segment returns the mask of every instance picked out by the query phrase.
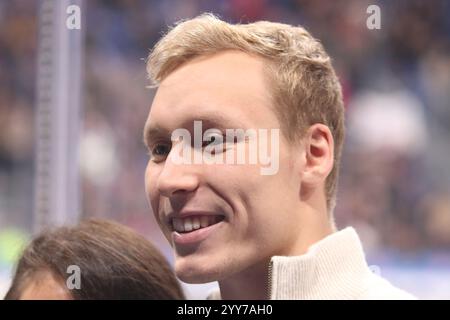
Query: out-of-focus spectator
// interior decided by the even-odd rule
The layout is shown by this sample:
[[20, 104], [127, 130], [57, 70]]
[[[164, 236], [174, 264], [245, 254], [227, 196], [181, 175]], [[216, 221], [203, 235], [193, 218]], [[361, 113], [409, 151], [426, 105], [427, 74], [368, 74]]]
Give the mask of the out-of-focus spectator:
[[[184, 295], [178, 282], [168, 263], [154, 246], [144, 238], [125, 226], [106, 220], [91, 219], [83, 222], [77, 227], [61, 227], [51, 231], [45, 231], [34, 239], [25, 249], [19, 260], [16, 272], [10, 289], [6, 295], [5, 300], [16, 299], [24, 300], [47, 299], [67, 300], [76, 299], [102, 300], [151, 299], [184, 299]], [[78, 276], [72, 282], [69, 275]], [[74, 286], [69, 288], [68, 283]]]

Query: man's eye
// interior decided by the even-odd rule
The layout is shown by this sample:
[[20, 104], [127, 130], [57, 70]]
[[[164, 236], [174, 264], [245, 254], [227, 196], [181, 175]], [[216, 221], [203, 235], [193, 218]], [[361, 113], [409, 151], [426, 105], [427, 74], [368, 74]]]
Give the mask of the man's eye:
[[223, 135], [219, 132], [215, 132], [209, 134], [204, 137], [204, 140], [202, 144], [202, 147], [211, 146], [222, 144], [225, 142], [224, 139]]
[[209, 145], [215, 145], [219, 143], [220, 143], [220, 139], [215, 136], [210, 136], [206, 138], [203, 142], [202, 146], [205, 147]]
[[167, 144], [156, 144], [151, 150], [150, 154], [152, 159], [155, 161], [160, 161], [164, 159], [167, 156], [171, 149], [171, 146]]
[[217, 152], [221, 153], [226, 151], [226, 142], [222, 133], [212, 133], [210, 134], [205, 136], [203, 141], [202, 148], [207, 148], [204, 150], [212, 154], [216, 154]]

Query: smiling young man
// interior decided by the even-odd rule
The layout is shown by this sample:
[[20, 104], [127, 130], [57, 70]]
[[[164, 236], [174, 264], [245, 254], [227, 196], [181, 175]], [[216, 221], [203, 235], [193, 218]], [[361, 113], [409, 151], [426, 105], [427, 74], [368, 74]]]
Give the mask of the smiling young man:
[[[339, 163], [344, 134], [344, 110], [340, 86], [328, 56], [321, 45], [304, 28], [268, 22], [239, 25], [228, 24], [209, 14], [205, 14], [178, 24], [157, 43], [150, 54], [147, 67], [150, 78], [157, 90], [144, 131], [144, 139], [150, 151], [150, 157], [145, 176], [146, 192], [159, 225], [175, 251], [175, 271], [180, 280], [191, 283], [219, 282], [220, 292], [213, 294], [211, 298], [240, 299], [403, 299], [412, 297], [371, 272], [366, 262], [359, 238], [351, 227], [337, 232], [334, 226], [333, 217]], [[250, 147], [253, 135], [225, 139], [227, 129], [264, 129], [281, 131], [278, 139], [267, 142], [267, 150], [278, 150], [268, 158], [269, 163], [233, 162], [179, 162], [180, 152], [189, 148], [188, 161], [214, 144], [208, 152], [216, 157], [238, 154], [237, 150], [245, 150], [246, 160], [256, 151]], [[181, 128], [195, 136], [195, 121], [201, 121], [205, 134], [201, 143], [175, 138], [173, 133]], [[261, 174], [260, 168], [278, 160], [277, 170], [271, 174]]]

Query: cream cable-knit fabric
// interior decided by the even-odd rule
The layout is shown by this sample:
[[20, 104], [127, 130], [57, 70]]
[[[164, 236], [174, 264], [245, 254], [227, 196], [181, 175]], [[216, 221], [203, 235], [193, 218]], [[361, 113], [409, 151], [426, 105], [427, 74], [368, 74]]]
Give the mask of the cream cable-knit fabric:
[[[349, 227], [330, 235], [311, 246], [305, 255], [291, 257], [275, 256], [271, 259], [272, 264], [271, 299], [416, 299], [410, 294], [395, 287], [386, 280], [372, 272], [366, 262], [360, 239], [353, 228]], [[216, 291], [210, 295], [209, 299], [220, 299], [220, 293]]]

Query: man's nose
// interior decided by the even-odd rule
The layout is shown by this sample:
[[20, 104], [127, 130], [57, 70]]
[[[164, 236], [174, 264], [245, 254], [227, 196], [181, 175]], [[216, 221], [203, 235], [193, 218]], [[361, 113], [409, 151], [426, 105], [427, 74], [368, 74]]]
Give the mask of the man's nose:
[[173, 163], [169, 158], [167, 158], [162, 171], [159, 176], [157, 186], [161, 195], [168, 197], [172, 197], [176, 194], [186, 194], [196, 190], [198, 186], [199, 182], [199, 178], [192, 165], [180, 164]]

